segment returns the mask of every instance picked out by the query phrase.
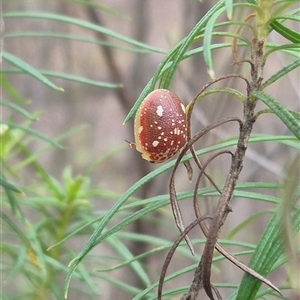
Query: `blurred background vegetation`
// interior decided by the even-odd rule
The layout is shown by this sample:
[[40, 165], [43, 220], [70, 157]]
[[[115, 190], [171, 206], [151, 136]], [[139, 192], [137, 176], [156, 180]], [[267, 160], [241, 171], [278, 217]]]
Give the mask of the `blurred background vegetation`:
[[[68, 271], [68, 264], [85, 245], [99, 222], [122, 194], [141, 178], [158, 167], [141, 159], [140, 154], [129, 148], [125, 140], [133, 141], [133, 121], [123, 124], [125, 117], [167, 53], [190, 32], [193, 27], [217, 1], [168, 0], [84, 1], [3, 0], [2, 5], [4, 28], [3, 32], [2, 99], [1, 117], [6, 123], [1, 125], [2, 191], [2, 294], [3, 299], [63, 299], [65, 278]], [[69, 299], [131, 299], [158, 280], [166, 250], [178, 235], [169, 206], [165, 205], [133, 222], [107, 239], [93, 250], [79, 265], [70, 283]], [[251, 143], [239, 182], [262, 182], [270, 184], [270, 188], [255, 189], [266, 195], [263, 201], [250, 201], [236, 196], [232, 202], [233, 213], [229, 215], [220, 238], [229, 241], [234, 237], [240, 244], [227, 247], [233, 252], [243, 246], [252, 253], [270, 219], [270, 215], [277, 207], [278, 199], [284, 197], [278, 187], [289, 176], [298, 177], [291, 165], [299, 165], [297, 143], [292, 139], [281, 142], [274, 141]], [[197, 54], [181, 62], [170, 88], [187, 104], [210, 79], [202, 55]], [[201, 101], [194, 112], [193, 123], [196, 131], [226, 116], [242, 116], [242, 106], [228, 94], [218, 94]], [[109, 229], [139, 209], [139, 205], [146, 205], [158, 200], [155, 196], [167, 194], [169, 171], [168, 170], [142, 186], [129, 200], [127, 205], [109, 222]], [[299, 67], [266, 90], [290, 111], [299, 111]], [[213, 281], [223, 283], [222, 295], [229, 297], [241, 280], [243, 273], [228, 262], [222, 260], [213, 267]], [[234, 65], [230, 47], [213, 50], [213, 66], [216, 76], [237, 73], [249, 76], [248, 64]], [[287, 289], [283, 299], [298, 299], [297, 282], [299, 275], [292, 264], [285, 264], [270, 274], [270, 280]], [[273, 114], [265, 114], [255, 122], [254, 133], [276, 136], [291, 136], [289, 129]], [[226, 125], [205, 136], [199, 144], [200, 149], [237, 135], [238, 128]], [[267, 78], [293, 61], [293, 57], [281, 52], [274, 52], [267, 61], [263, 76]], [[171, 273], [197, 262], [183, 245], [170, 267]], [[210, 166], [209, 173], [220, 185], [224, 181], [229, 165], [228, 159], [221, 159]], [[192, 270], [174, 279], [167, 286], [170, 290], [188, 285], [192, 277]], [[184, 168], [177, 178], [177, 191], [185, 191], [191, 189]], [[232, 19], [242, 21], [252, 11], [246, 7], [236, 7]], [[228, 86], [245, 92], [244, 84], [233, 78], [218, 86]], [[267, 40], [271, 44], [284, 44], [286, 39], [273, 31]], [[203, 211], [212, 212], [216, 202], [208, 196], [203, 201]], [[287, 244], [291, 246], [292, 257], [299, 249], [299, 232]], [[191, 206], [185, 200], [183, 215], [188, 221], [194, 213]], [[197, 253], [201, 253], [204, 238], [195, 232], [190, 236], [198, 240]], [[73, 20], [104, 27], [102, 33], [88, 26], [79, 26]], [[220, 35], [214, 38], [214, 43], [231, 43], [232, 38]], [[240, 47], [239, 58], [249, 58], [249, 49]], [[236, 27], [233, 23], [221, 30], [234, 33]], [[286, 199], [298, 197], [294, 185]], [[57, 88], [47, 85], [41, 76], [46, 76]], [[244, 28], [243, 35], [251, 39], [250, 31]], [[245, 220], [250, 220], [238, 230], [233, 230]], [[136, 299], [156, 299], [154, 294]], [[226, 13], [219, 17], [219, 22], [227, 20]], [[147, 255], [131, 262], [134, 257], [143, 253]], [[244, 255], [242, 259], [247, 264], [251, 256]], [[201, 47], [201, 42], [189, 49]], [[260, 102], [257, 109], [266, 108]], [[293, 259], [300, 263], [297, 254]], [[290, 21], [291, 28], [296, 26]]]

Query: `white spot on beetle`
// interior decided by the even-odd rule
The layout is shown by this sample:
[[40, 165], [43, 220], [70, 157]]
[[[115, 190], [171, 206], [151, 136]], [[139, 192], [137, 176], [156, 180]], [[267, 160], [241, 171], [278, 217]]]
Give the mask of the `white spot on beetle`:
[[153, 141], [152, 144], [153, 147], [157, 147], [159, 143], [159, 141]]
[[175, 128], [174, 131], [175, 136], [176, 135], [180, 135], [181, 132], [179, 128]]
[[138, 131], [140, 134], [143, 130], [143, 126], [140, 126]]
[[163, 113], [163, 111], [164, 111], [162, 106], [160, 105], [157, 106], [156, 114], [161, 117], [162, 117]]

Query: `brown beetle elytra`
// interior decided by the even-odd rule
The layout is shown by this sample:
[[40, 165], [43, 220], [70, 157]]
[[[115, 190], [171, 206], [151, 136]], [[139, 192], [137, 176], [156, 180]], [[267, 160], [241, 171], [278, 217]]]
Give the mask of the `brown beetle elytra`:
[[158, 89], [153, 91], [144, 99], [136, 113], [134, 124], [135, 146], [136, 150], [142, 153], [144, 159], [153, 163], [160, 163], [170, 158], [174, 155], [183, 147], [186, 142], [187, 134], [187, 120], [185, 108], [179, 97], [170, 91], [163, 89]]

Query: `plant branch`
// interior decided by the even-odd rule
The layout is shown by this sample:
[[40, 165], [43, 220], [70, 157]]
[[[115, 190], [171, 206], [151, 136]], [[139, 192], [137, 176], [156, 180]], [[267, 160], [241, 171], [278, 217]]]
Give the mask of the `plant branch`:
[[[180, 232], [182, 232], [185, 230], [179, 205], [177, 199], [175, 185], [175, 174], [181, 160], [188, 150], [191, 149], [195, 142], [199, 140], [200, 138], [211, 130], [223, 124], [234, 121], [238, 122], [241, 126], [242, 123], [241, 120], [235, 117], [228, 117], [208, 126], [200, 131], [191, 138], [182, 149], [177, 159], [173, 169], [171, 175], [169, 183], [169, 191], [170, 199], [172, 210], [174, 216], [175, 222]], [[191, 242], [186, 234], [185, 238], [188, 245], [190, 249], [192, 254], [194, 255], [194, 251]]]
[[[263, 282], [270, 287], [280, 294], [280, 290], [273, 284], [268, 280], [254, 270], [248, 267], [220, 245], [217, 242], [214, 248], [231, 262], [245, 272]], [[233, 157], [232, 151], [224, 150], [219, 152], [210, 158], [203, 166], [203, 168], [200, 172], [197, 179], [194, 190], [194, 197], [193, 201], [194, 209], [197, 219], [199, 219], [202, 215], [198, 204], [197, 197], [197, 193], [200, 184], [200, 180], [202, 176], [204, 171], [210, 162], [219, 156], [225, 154], [229, 154]], [[208, 229], [205, 222], [199, 222], [199, 225], [206, 239], [208, 235]], [[199, 274], [201, 267], [200, 263], [195, 272], [193, 282], [196, 280], [195, 277], [198, 277], [198, 272]], [[190, 289], [191, 294], [194, 294], [194, 290]], [[192, 289], [192, 284], [191, 287]]]
[[244, 120], [242, 125], [240, 125], [240, 132], [237, 147], [234, 155], [232, 159], [230, 170], [228, 175], [214, 215], [209, 228], [207, 239], [203, 252], [200, 263], [202, 270], [201, 274], [203, 279], [203, 287], [206, 293], [211, 300], [215, 300], [212, 290], [212, 286], [210, 281], [211, 273], [211, 268], [214, 248], [216, 247], [218, 237], [221, 229], [226, 219], [228, 214], [231, 210], [229, 203], [231, 199], [240, 173], [242, 169], [243, 163], [249, 140], [255, 120], [254, 112], [257, 99], [253, 97], [252, 93], [259, 90], [262, 81], [263, 59], [263, 51], [264, 41], [260, 41], [254, 38], [252, 43], [251, 70], [251, 80], [247, 92], [247, 99], [244, 108]]
[[164, 262], [161, 273], [159, 282], [158, 291], [158, 298], [156, 299], [160, 300], [162, 296], [162, 290], [165, 277], [167, 270], [168, 267], [177, 248], [184, 238], [186, 238], [187, 234], [198, 224], [206, 219], [211, 219], [211, 217], [209, 216], [201, 216], [195, 220], [185, 228], [177, 239], [172, 246]]

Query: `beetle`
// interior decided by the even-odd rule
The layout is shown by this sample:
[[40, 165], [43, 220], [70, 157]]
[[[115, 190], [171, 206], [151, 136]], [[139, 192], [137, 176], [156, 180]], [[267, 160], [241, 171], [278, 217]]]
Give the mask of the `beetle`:
[[142, 154], [142, 158], [152, 163], [160, 163], [165, 161], [173, 156], [185, 145], [187, 137], [187, 119], [185, 107], [179, 97], [172, 92], [165, 89], [156, 89], [149, 94], [142, 102], [136, 113], [134, 123], [134, 128], [135, 144], [129, 144]]

